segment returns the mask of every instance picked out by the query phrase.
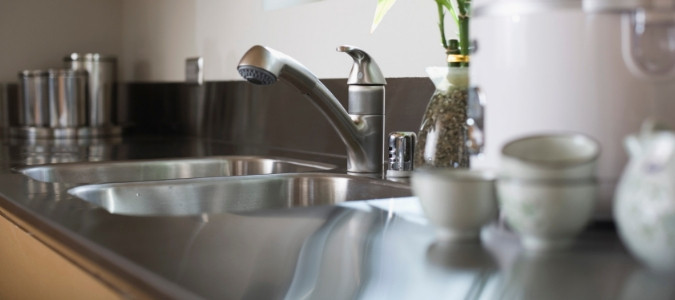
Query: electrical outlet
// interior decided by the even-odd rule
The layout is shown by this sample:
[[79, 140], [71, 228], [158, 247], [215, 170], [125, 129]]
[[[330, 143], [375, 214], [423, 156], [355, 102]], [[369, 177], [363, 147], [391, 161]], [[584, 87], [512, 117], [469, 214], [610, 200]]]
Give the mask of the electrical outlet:
[[186, 82], [189, 83], [201, 85], [203, 84], [203, 57], [197, 57], [195, 58], [190, 58], [186, 59], [186, 66], [185, 70], [186, 74]]

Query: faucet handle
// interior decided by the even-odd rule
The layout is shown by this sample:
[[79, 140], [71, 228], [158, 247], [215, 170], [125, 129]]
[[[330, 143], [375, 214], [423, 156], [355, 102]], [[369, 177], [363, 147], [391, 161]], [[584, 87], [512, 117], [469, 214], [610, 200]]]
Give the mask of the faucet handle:
[[337, 52], [345, 52], [353, 58], [354, 64], [348, 79], [348, 85], [386, 85], [386, 81], [377, 63], [363, 50], [353, 46], [344, 45], [336, 48]]

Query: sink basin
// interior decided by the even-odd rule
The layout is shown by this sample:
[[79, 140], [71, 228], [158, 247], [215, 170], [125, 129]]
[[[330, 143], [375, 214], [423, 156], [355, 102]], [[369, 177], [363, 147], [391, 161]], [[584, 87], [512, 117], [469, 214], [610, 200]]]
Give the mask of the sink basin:
[[332, 204], [347, 201], [411, 196], [411, 191], [406, 185], [402, 184], [341, 174], [312, 173], [308, 174], [292, 174], [186, 179], [148, 182], [114, 183], [81, 186], [69, 190], [70, 194], [97, 205], [114, 214], [152, 216], [196, 215], [206, 213], [241, 212], [257, 210]]
[[44, 182], [72, 183], [83, 184], [115, 182], [144, 181], [191, 178], [228, 176], [294, 173], [331, 170], [337, 167], [333, 165], [281, 158], [252, 156], [222, 156], [218, 157], [128, 161], [72, 163], [54, 164], [21, 168], [16, 170], [36, 180]]

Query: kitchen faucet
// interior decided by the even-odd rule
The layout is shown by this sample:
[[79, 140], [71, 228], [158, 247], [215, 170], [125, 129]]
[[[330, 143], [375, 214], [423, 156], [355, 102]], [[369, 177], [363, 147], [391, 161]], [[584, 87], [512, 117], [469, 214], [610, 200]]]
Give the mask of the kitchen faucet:
[[364, 51], [358, 48], [350, 46], [339, 46], [336, 51], [348, 53], [355, 61], [348, 79], [349, 91], [349, 112], [346, 111], [336, 98], [319, 80], [314, 74], [301, 64], [292, 58], [282, 53], [267, 47], [256, 45], [247, 51], [241, 60], [237, 68], [241, 76], [251, 83], [259, 85], [269, 85], [280, 79], [294, 87], [315, 105], [329, 121], [347, 147], [348, 162], [347, 171], [351, 173], [382, 173], [383, 158], [385, 91], [385, 79], [375, 61]]

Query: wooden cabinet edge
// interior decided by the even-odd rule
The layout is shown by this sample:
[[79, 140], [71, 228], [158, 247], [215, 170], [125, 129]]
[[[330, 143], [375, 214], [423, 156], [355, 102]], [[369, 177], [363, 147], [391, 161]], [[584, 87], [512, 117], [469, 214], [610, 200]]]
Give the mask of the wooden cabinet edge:
[[80, 256], [38, 231], [33, 229], [0, 206], [0, 299], [152, 299], [154, 298], [138, 290], [123, 280], [96, 268], [95, 264]]

